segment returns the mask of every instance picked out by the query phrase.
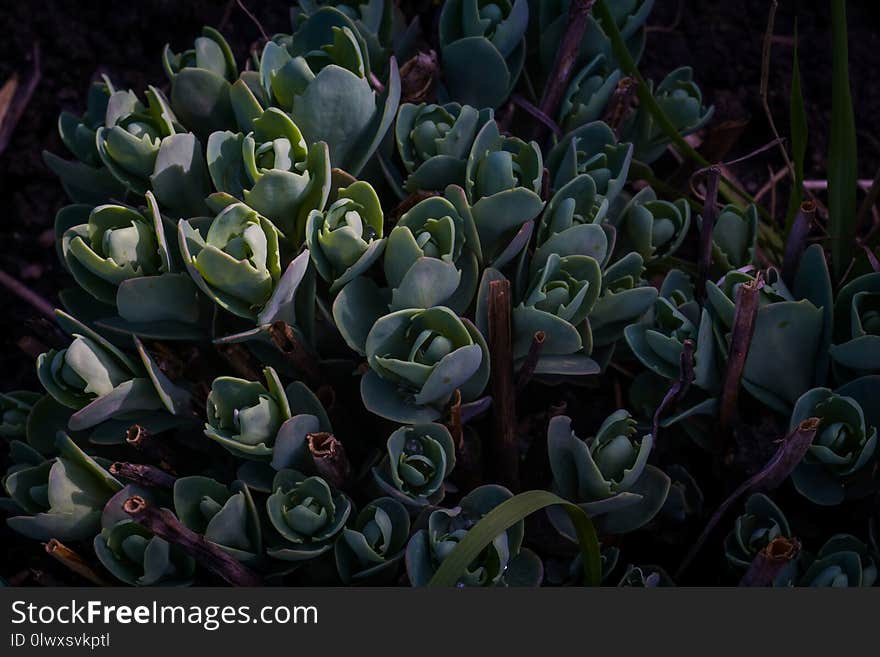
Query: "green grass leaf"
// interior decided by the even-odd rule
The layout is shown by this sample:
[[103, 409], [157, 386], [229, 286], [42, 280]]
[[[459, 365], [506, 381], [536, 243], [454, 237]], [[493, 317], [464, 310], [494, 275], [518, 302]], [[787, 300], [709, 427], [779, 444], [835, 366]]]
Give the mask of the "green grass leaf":
[[808, 128], [806, 112], [801, 83], [798, 49], [798, 39], [797, 26], [795, 26], [793, 62], [792, 67], [790, 102], [791, 144], [792, 154], [792, 161], [794, 168], [794, 178], [786, 215], [786, 236], [791, 229], [795, 216], [803, 198], [804, 165], [808, 138]]
[[601, 565], [599, 544], [595, 530], [587, 514], [577, 506], [547, 491], [535, 490], [519, 494], [499, 505], [482, 518], [464, 537], [451, 553], [445, 558], [429, 583], [429, 587], [453, 587], [467, 567], [494, 538], [530, 514], [549, 506], [561, 505], [569, 515], [575, 528], [583, 559], [585, 585], [598, 586], [601, 580]]
[[853, 244], [857, 212], [857, 143], [848, 69], [848, 40], [846, 18], [846, 0], [831, 0], [832, 28], [832, 108], [831, 135], [828, 162], [828, 202], [830, 225], [832, 263], [835, 276], [839, 281], [849, 265], [853, 254]]

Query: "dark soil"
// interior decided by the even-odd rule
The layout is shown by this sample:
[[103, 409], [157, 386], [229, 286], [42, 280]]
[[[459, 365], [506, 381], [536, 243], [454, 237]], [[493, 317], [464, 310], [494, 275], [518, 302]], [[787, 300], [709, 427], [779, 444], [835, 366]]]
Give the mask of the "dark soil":
[[[148, 83], [163, 85], [165, 80], [160, 61], [161, 48], [168, 41], [176, 51], [188, 47], [203, 25], [220, 26], [241, 63], [262, 31], [235, 3], [216, 0], [156, 0], [124, 3], [100, 1], [47, 0], [37, 3], [2, 0], [0, 11], [0, 85], [15, 71], [27, 74], [34, 42], [41, 48], [42, 78], [6, 150], [0, 156], [0, 268], [55, 304], [58, 291], [69, 283], [55, 255], [53, 225], [55, 212], [67, 202], [62, 189], [41, 159], [42, 150], [65, 154], [55, 127], [60, 110], [82, 111], [89, 82], [98, 73], [107, 73], [117, 86], [142, 91]], [[647, 77], [657, 80], [681, 65], [692, 65], [707, 104], [715, 104], [714, 125], [726, 120], [748, 120], [748, 124], [727, 160], [750, 152], [773, 139], [758, 93], [761, 75], [762, 47], [770, 0], [657, 0], [641, 68]], [[810, 135], [807, 178], [824, 179], [831, 108], [831, 41], [827, 0], [780, 0], [770, 69], [769, 102], [781, 135], [787, 135], [794, 20], [798, 20], [803, 90], [806, 97]], [[859, 140], [859, 176], [872, 178], [880, 162], [880, 88], [871, 79], [880, 66], [880, 4], [874, 0], [850, 0], [849, 7], [851, 80]], [[40, 315], [19, 299], [0, 288], [0, 390], [38, 389], [30, 347], [21, 339], [41, 332], [33, 322]], [[783, 163], [775, 148], [737, 166], [734, 172], [752, 193], [756, 192]], [[289, 29], [289, 2], [249, 0], [245, 2], [268, 34]], [[560, 390], [559, 400], [572, 395]]]

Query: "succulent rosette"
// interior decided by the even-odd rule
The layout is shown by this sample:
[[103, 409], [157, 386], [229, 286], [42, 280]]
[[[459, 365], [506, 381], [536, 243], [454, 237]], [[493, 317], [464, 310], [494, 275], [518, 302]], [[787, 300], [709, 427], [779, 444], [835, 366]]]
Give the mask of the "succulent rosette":
[[191, 216], [201, 214], [205, 208], [204, 199], [211, 189], [202, 145], [196, 136], [182, 128], [164, 95], [156, 88], [148, 87], [146, 105], [131, 91], [115, 91], [109, 98], [104, 124], [96, 133], [97, 151], [102, 163], [109, 171], [129, 192], [141, 196], [151, 189], [161, 205], [179, 216]]
[[176, 424], [174, 416], [185, 416], [189, 408], [189, 395], [172, 383], [157, 366], [138, 339], [134, 338], [139, 357], [134, 357], [115, 346], [95, 331], [60, 310], [55, 310], [59, 324], [71, 337], [70, 345], [62, 349], [53, 349], [40, 355], [37, 360], [37, 375], [44, 388], [58, 404], [74, 411], [66, 426], [72, 431], [95, 429], [90, 438], [95, 443], [122, 443], [126, 427], [136, 422], [152, 430], [160, 430]]
[[[714, 111], [713, 107], [706, 108], [703, 104], [701, 91], [693, 79], [693, 70], [689, 67], [682, 67], [671, 72], [653, 91], [654, 99], [671, 123], [683, 137], [698, 130], [708, 122]], [[671, 142], [663, 128], [657, 124], [656, 120], [647, 108], [641, 107], [625, 121], [621, 128], [621, 139], [634, 143], [634, 157], [649, 165], [660, 157]]]
[[213, 132], [207, 140], [207, 160], [209, 173], [217, 192], [208, 198], [212, 205], [223, 206], [238, 199], [269, 219], [296, 244], [303, 242], [306, 220], [310, 212], [323, 210], [330, 191], [330, 163], [327, 145], [319, 141], [308, 147], [300, 130], [287, 114], [274, 107], [262, 110], [244, 81], [239, 80], [232, 86], [231, 93], [233, 107], [238, 118], [240, 132], [224, 131]]
[[589, 321], [594, 349], [609, 348], [622, 338], [627, 326], [637, 321], [649, 311], [658, 296], [657, 290], [643, 279], [644, 265], [642, 257], [637, 252], [630, 252], [603, 269], [601, 293], [589, 314]]
[[116, 91], [108, 77], [102, 76], [101, 80], [91, 82], [87, 96], [85, 112], [79, 116], [67, 111], [61, 112], [58, 122], [58, 133], [65, 146], [76, 159], [66, 160], [45, 150], [43, 156], [46, 164], [59, 178], [66, 193], [75, 203], [94, 204], [105, 203], [112, 199], [121, 200], [126, 194], [126, 188], [117, 181], [103, 165], [96, 146], [96, 133], [104, 124], [110, 97]]
[[[537, 231], [537, 243], [540, 248], [554, 236], [561, 235], [552, 243], [554, 249], [573, 244], [573, 240], [581, 241], [586, 240], [575, 247], [569, 247], [570, 252], [576, 253], [579, 248], [581, 255], [606, 257], [608, 239], [604, 232], [601, 238], [596, 231], [607, 215], [609, 207], [609, 201], [599, 194], [595, 180], [588, 174], [579, 174], [557, 190], [547, 205], [538, 225]], [[591, 246], [600, 250], [592, 253], [583, 249]], [[594, 225], [597, 227], [583, 228]]]
[[[743, 373], [742, 386], [753, 396], [765, 405], [782, 414], [789, 415], [794, 405], [803, 394], [818, 384], [822, 384], [827, 373], [828, 349], [831, 340], [832, 296], [830, 278], [820, 245], [813, 245], [802, 256], [799, 270], [791, 290], [784, 284], [776, 270], [768, 269], [759, 295], [759, 307], [755, 321], [755, 327]], [[707, 284], [707, 298], [719, 338], [720, 354], [726, 359], [727, 348], [726, 339], [733, 327], [736, 295], [740, 285], [754, 280], [753, 276], [745, 272], [729, 271], [718, 286], [710, 280]]]
[[243, 203], [233, 203], [222, 210], [213, 220], [180, 220], [178, 227], [179, 244], [187, 270], [199, 288], [221, 308], [237, 316], [253, 321], [262, 327], [279, 319], [296, 326], [297, 295], [309, 265], [309, 253], [305, 251], [295, 258], [282, 273], [279, 241], [281, 234], [270, 221]]
[[386, 88], [382, 95], [372, 89], [369, 79], [372, 72], [367, 46], [351, 19], [334, 7], [325, 6], [312, 13], [299, 27], [291, 38], [267, 42], [260, 58], [259, 75], [261, 87], [267, 101], [289, 113], [308, 143], [327, 142], [332, 165], [357, 176], [375, 152], [391, 126], [400, 100], [400, 79], [396, 63], [392, 59]]
[[344, 584], [351, 584], [382, 582], [389, 581], [396, 573], [403, 557], [410, 531], [409, 513], [401, 503], [389, 497], [381, 497], [371, 501], [359, 512], [350, 526], [344, 528], [335, 545], [334, 554], [338, 573]]
[[686, 237], [691, 221], [690, 206], [686, 199], [679, 199], [673, 202], [658, 199], [652, 187], [645, 187], [633, 196], [621, 212], [616, 222], [612, 222], [618, 229], [616, 248], [622, 253], [637, 252], [646, 262], [656, 259], [672, 256], [678, 249]]
[[296, 26], [323, 7], [330, 6], [345, 14], [355, 25], [360, 36], [366, 44], [372, 66], [379, 70], [384, 70], [393, 51], [400, 41], [406, 41], [408, 34], [400, 35], [404, 27], [403, 20], [399, 7], [395, 3], [384, 0], [298, 0], [295, 7], [291, 10], [294, 26]]
[[450, 97], [456, 101], [478, 107], [496, 108], [509, 96], [521, 73], [525, 57], [525, 34], [529, 20], [528, 0], [450, 0], [443, 5], [440, 17], [439, 36], [444, 74]]
[[266, 507], [270, 523], [280, 537], [280, 542], [266, 551], [270, 556], [280, 560], [297, 562], [316, 558], [331, 549], [344, 528], [351, 512], [351, 501], [342, 493], [336, 491], [321, 477], [314, 476], [308, 477], [291, 469], [277, 472], [273, 482], [273, 491], [267, 500]]
[[872, 465], [877, 460], [877, 428], [867, 425], [862, 407], [852, 398], [834, 393], [826, 388], [816, 388], [805, 393], [796, 403], [789, 423], [791, 430], [809, 417], [819, 417], [820, 423], [816, 435], [803, 460], [792, 473], [792, 481], [799, 492], [814, 503], [829, 506], [840, 504], [847, 497], [859, 497], [870, 493], [870, 488], [860, 484], [860, 480], [870, 479]]
[[381, 464], [373, 469], [374, 480], [383, 492], [410, 506], [423, 506], [437, 503], [445, 496], [444, 481], [455, 466], [455, 447], [450, 433], [444, 425], [432, 423], [401, 427], [393, 432], [387, 442], [387, 453]]
[[852, 535], [838, 534], [829, 539], [820, 549], [815, 558], [804, 570], [797, 583], [800, 587], [833, 587], [837, 588], [858, 587], [873, 587], [877, 579], [878, 572], [876, 563], [866, 544]]
[[90, 209], [86, 206], [69, 206], [61, 211], [56, 218], [56, 233], [60, 238], [60, 248], [65, 264], [80, 287], [118, 314], [99, 319], [101, 326], [144, 336], [166, 339], [190, 339], [203, 337], [206, 316], [205, 305], [189, 275], [183, 269], [176, 254], [169, 246], [167, 231], [153, 193], [146, 192], [147, 208], [142, 211], [124, 205], [108, 204]]
[[119, 491], [107, 502], [101, 515], [101, 531], [93, 539], [93, 549], [101, 564], [118, 580], [130, 586], [189, 586], [192, 582], [196, 566], [194, 559], [180, 547], [161, 538], [142, 525], [131, 519], [122, 509], [124, 501], [133, 495], [139, 495], [152, 504], [161, 504], [164, 500], [163, 496], [148, 489], [133, 485], [129, 485]]
[[201, 36], [195, 39], [193, 47], [180, 53], [174, 53], [168, 44], [164, 47], [162, 61], [165, 72], [171, 82], [170, 101], [176, 115], [182, 123], [197, 134], [201, 139], [205, 139], [214, 131], [226, 129], [235, 125], [235, 119], [230, 99], [231, 84], [238, 78], [238, 70], [232, 51], [221, 33], [211, 27], [204, 27]]
[[204, 430], [206, 436], [240, 458], [255, 460], [271, 460], [276, 437], [282, 424], [291, 417], [289, 402], [274, 370], [269, 367], [264, 370], [266, 385], [256, 382], [228, 376], [219, 377], [213, 381], [206, 403], [207, 420]]
[[122, 488], [122, 484], [107, 472], [105, 462], [94, 460], [62, 433], [56, 437], [55, 446], [59, 455], [47, 461], [36, 451], [22, 443], [17, 443], [13, 454], [16, 462], [3, 478], [3, 486], [18, 510], [6, 521], [10, 528], [23, 535], [36, 540], [47, 541], [53, 538], [64, 541], [89, 540], [100, 530], [102, 510], [109, 499]]
[[489, 352], [482, 335], [468, 320], [459, 317], [447, 307], [438, 306], [433, 308], [400, 310], [381, 317], [373, 326], [366, 338], [365, 350], [370, 368], [361, 379], [361, 397], [367, 409], [378, 415], [398, 422], [411, 423], [431, 422], [441, 417], [454, 391], [459, 390], [464, 401], [471, 401], [478, 397], [486, 386], [489, 374]]
[[[497, 506], [513, 496], [507, 489], [496, 485], [482, 485], [461, 499], [459, 506], [452, 509], [437, 509], [428, 516], [427, 527], [416, 532], [408, 542], [406, 550], [406, 572], [413, 587], [426, 586], [443, 561], [455, 548], [479, 520]], [[543, 577], [543, 567], [538, 557], [528, 550], [522, 548], [524, 525], [522, 519], [497, 536], [466, 569], [457, 582], [458, 587], [490, 587], [494, 586], [537, 585]]]
[[780, 537], [792, 538], [790, 526], [784, 514], [770, 498], [760, 493], [755, 493], [750, 496], [746, 502], [743, 514], [739, 515], [734, 522], [734, 527], [725, 539], [724, 546], [725, 557], [731, 568], [741, 574], [745, 572], [757, 555], [773, 540]]
[[463, 186], [465, 182], [465, 169], [474, 139], [483, 126], [492, 118], [492, 111], [454, 103], [442, 104], [413, 104], [407, 103], [400, 106], [395, 125], [395, 136], [398, 152], [407, 174], [405, 185], [406, 191], [431, 190], [441, 191], [451, 184]]
[[598, 54], [573, 77], [562, 100], [560, 108], [560, 127], [566, 133], [588, 123], [602, 119], [606, 112], [608, 104], [621, 79], [622, 74], [619, 69], [609, 70], [606, 57], [602, 54]]
[[34, 405], [41, 398], [41, 394], [28, 391], [17, 390], [4, 393], [0, 393], [0, 437], [11, 439], [25, 437], [28, 417]]
[[611, 128], [600, 120], [582, 125], [566, 134], [548, 154], [546, 165], [550, 173], [551, 189], [558, 190], [581, 174], [589, 174], [595, 182], [597, 193], [607, 200], [609, 204], [614, 202], [626, 182], [633, 154], [633, 145], [625, 142], [619, 142]]
[[716, 342], [711, 318], [707, 310], [701, 309], [694, 296], [693, 282], [683, 271], [673, 269], [667, 273], [652, 311], [646, 321], [631, 324], [624, 330], [624, 337], [632, 352], [646, 368], [665, 379], [677, 380], [680, 375], [680, 364], [685, 340], [694, 341], [694, 384], [708, 392], [715, 392], [720, 384], [720, 375], [716, 358]]
[[[561, 496], [579, 505], [591, 518], [600, 530], [609, 533], [625, 533], [638, 529], [650, 521], [664, 505], [670, 486], [670, 478], [657, 468], [646, 463], [654, 442], [650, 433], [636, 440], [637, 429], [636, 422], [626, 410], [620, 410], [607, 417], [589, 444], [577, 437], [571, 429], [571, 419], [565, 416], [558, 416], [551, 419], [548, 431], [548, 448], [554, 488]], [[549, 515], [554, 524], [564, 535], [573, 536], [573, 529], [564, 514], [551, 509]]]
[[470, 208], [460, 187], [450, 186], [443, 197], [437, 196], [421, 201], [403, 215], [389, 235], [383, 263], [385, 276], [392, 293], [391, 310], [446, 305], [462, 313], [470, 304], [477, 287], [481, 249]]
[[527, 143], [517, 138], [502, 136], [495, 121], [491, 120], [485, 124], [476, 137], [466, 164], [465, 187], [482, 250], [484, 262], [500, 269], [525, 247], [533, 229], [533, 221], [545, 206], [540, 196], [543, 174], [543, 161], [541, 151], [535, 142]]
[[382, 255], [386, 242], [383, 236], [384, 216], [378, 196], [370, 183], [359, 181], [339, 190], [337, 199], [324, 213], [314, 209], [307, 219], [305, 235], [311, 258], [320, 276], [329, 283], [331, 293], [335, 292], [351, 280], [365, 272]]
[[713, 232], [713, 271], [720, 277], [732, 269], [739, 269], [754, 264], [758, 233], [758, 215], [755, 204], [750, 204], [744, 209], [730, 203], [721, 209], [715, 221]]
[[238, 560], [246, 564], [254, 564], [262, 559], [263, 546], [260, 520], [249, 489], [242, 481], [234, 481], [229, 487], [209, 477], [195, 475], [178, 478], [173, 486], [173, 500], [175, 513], [183, 525], [203, 536]]
[[830, 349], [830, 355], [835, 365], [847, 379], [863, 374], [880, 374], [880, 304], [880, 273], [869, 273], [861, 276], [843, 286], [837, 294], [835, 302], [835, 340]]

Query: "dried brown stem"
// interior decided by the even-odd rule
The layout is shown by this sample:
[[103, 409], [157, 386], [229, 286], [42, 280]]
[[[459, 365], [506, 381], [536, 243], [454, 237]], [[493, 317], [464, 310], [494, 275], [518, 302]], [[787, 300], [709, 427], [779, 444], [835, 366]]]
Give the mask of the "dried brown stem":
[[260, 381], [262, 378], [258, 361], [256, 359], [247, 348], [240, 344], [236, 343], [224, 343], [215, 345], [216, 350], [237, 375], [245, 379], [253, 381]]
[[[563, 96], [568, 87], [579, 53], [580, 47], [587, 24], [589, 16], [595, 0], [571, 0], [568, 14], [567, 27], [556, 56], [552, 73], [540, 102], [539, 109], [545, 116], [552, 117], [557, 116]], [[533, 135], [536, 140], [540, 140], [546, 132], [547, 126], [542, 120], [535, 124], [535, 129]]]
[[17, 124], [34, 93], [42, 75], [40, 46], [38, 42], [33, 42], [31, 57], [31, 71], [26, 83], [20, 86], [17, 72], [6, 82], [0, 92], [0, 154], [5, 150]]
[[801, 545], [798, 539], [779, 536], [771, 541], [757, 554], [739, 583], [740, 587], [761, 587], [770, 586], [785, 566], [797, 557], [800, 552]]
[[109, 469], [110, 473], [114, 475], [143, 486], [156, 488], [169, 489], [173, 488], [176, 478], [172, 475], [156, 467], [144, 464], [137, 464], [125, 462], [114, 462]]
[[760, 271], [756, 278], [739, 286], [736, 299], [734, 321], [727, 363], [722, 385], [720, 404], [719, 422], [722, 439], [719, 443], [720, 450], [719, 457], [723, 453], [732, 423], [737, 412], [738, 400], [740, 385], [754, 331], [759, 302], [759, 293], [763, 285], [763, 278]]
[[133, 519], [164, 540], [177, 545], [198, 562], [233, 586], [258, 586], [262, 583], [260, 577], [217, 546], [209, 542], [203, 537], [181, 524], [171, 511], [151, 505], [142, 496], [132, 496], [125, 500], [121, 508]]
[[712, 261], [712, 254], [714, 225], [718, 215], [717, 199], [721, 174], [721, 169], [717, 166], [713, 166], [706, 170], [706, 189], [700, 233], [697, 291], [700, 301], [705, 299], [706, 286]]
[[162, 468], [174, 472], [175, 470], [174, 464], [177, 460], [173, 449], [164, 441], [155, 436], [143, 426], [138, 424], [134, 424], [127, 430], [125, 440], [126, 443], [149, 458], [158, 462]]
[[782, 440], [779, 448], [763, 469], [745, 481], [730, 494], [719, 506], [681, 564], [674, 578], [677, 582], [690, 565], [713, 530], [730, 507], [745, 494], [751, 492], [772, 490], [781, 485], [803, 458], [814, 438], [820, 424], [819, 418], [811, 417], [802, 422]]
[[320, 432], [307, 434], [307, 444], [318, 474], [337, 488], [344, 488], [351, 478], [352, 469], [344, 448], [341, 442], [328, 432]]
[[785, 245], [782, 272], [783, 279], [788, 286], [792, 285], [802, 255], [807, 245], [807, 239], [810, 234], [816, 211], [816, 204], [810, 200], [802, 202], [793, 222]]
[[545, 331], [537, 331], [534, 335], [528, 352], [516, 376], [516, 389], [517, 393], [521, 393], [526, 387], [531, 380], [533, 376], [541, 355], [546, 337]]
[[105, 587], [113, 585], [110, 581], [102, 576], [87, 562], [76, 552], [66, 546], [56, 539], [53, 538], [43, 545], [46, 553], [61, 563], [70, 570], [85, 579], [96, 585]]
[[[656, 445], [660, 426], [660, 419], [667, 407], [684, 396], [687, 392], [695, 377], [694, 368], [694, 342], [688, 339], [684, 341], [680, 361], [679, 378], [670, 387], [660, 404], [655, 411], [653, 418], [652, 435]], [[618, 406], [623, 407], [619, 402]]]
[[489, 346], [491, 359], [491, 385], [493, 400], [493, 412], [494, 428], [492, 449], [493, 453], [492, 462], [496, 464], [500, 481], [514, 491], [519, 490], [519, 455], [516, 432], [515, 394], [513, 383], [512, 334], [511, 323], [511, 286], [507, 278], [490, 282], [488, 309]]
[[617, 134], [622, 122], [629, 112], [636, 94], [638, 82], [633, 77], [623, 77], [618, 83], [609, 101], [605, 116], [603, 121]]
[[292, 328], [286, 323], [279, 320], [270, 325], [269, 334], [274, 344], [294, 367], [298, 371], [303, 375], [309, 385], [314, 386], [318, 385], [322, 378], [319, 364], [314, 354], [301, 343]]
[[30, 305], [36, 310], [49, 319], [55, 321], [56, 317], [54, 307], [50, 302], [7, 273], [0, 270], [0, 284], [12, 293]]

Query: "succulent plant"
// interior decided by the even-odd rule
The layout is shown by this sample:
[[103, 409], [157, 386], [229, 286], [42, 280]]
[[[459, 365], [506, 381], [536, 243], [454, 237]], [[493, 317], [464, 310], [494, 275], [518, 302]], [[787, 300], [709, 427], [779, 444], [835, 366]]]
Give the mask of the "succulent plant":
[[440, 17], [439, 38], [444, 74], [452, 100], [478, 107], [496, 108], [509, 96], [521, 73], [525, 57], [525, 34], [529, 20], [528, 0], [450, 0], [443, 5]]
[[243, 563], [256, 564], [263, 558], [263, 552], [261, 522], [249, 488], [240, 481], [234, 481], [229, 487], [209, 477], [195, 475], [179, 478], [174, 482], [173, 493], [174, 511], [183, 525], [201, 535]]
[[161, 62], [171, 83], [170, 101], [176, 115], [184, 125], [191, 128], [201, 139], [207, 139], [211, 132], [226, 129], [234, 125], [235, 119], [230, 98], [230, 86], [238, 77], [238, 68], [231, 50], [221, 33], [209, 27], [204, 27], [201, 36], [195, 39], [192, 48], [176, 54], [166, 44]]
[[99, 561], [112, 575], [124, 583], [133, 586], [186, 586], [192, 583], [192, 578], [195, 571], [195, 561], [178, 546], [155, 535], [147, 528], [128, 517], [122, 509], [122, 504], [129, 496], [137, 494], [156, 503], [156, 496], [145, 490], [134, 486], [127, 486], [115, 494], [107, 503], [101, 516], [101, 531], [94, 537], [93, 546]]
[[[671, 123], [681, 135], [687, 135], [700, 129], [711, 118], [714, 108], [705, 108], [702, 103], [702, 93], [693, 79], [693, 70], [689, 67], [682, 67], [671, 72], [653, 91], [655, 100]], [[652, 114], [644, 108], [640, 108], [625, 121], [621, 129], [622, 139], [634, 143], [634, 156], [641, 161], [650, 164], [659, 158], [671, 142]]]
[[335, 545], [335, 561], [340, 577], [345, 584], [387, 581], [394, 576], [403, 557], [410, 530], [410, 521], [408, 512], [402, 504], [394, 499], [386, 497], [380, 497], [367, 504], [356, 516], [351, 526], [344, 528]]
[[388, 244], [384, 258], [384, 273], [392, 293], [391, 310], [439, 305], [445, 305], [458, 312], [466, 310], [474, 296], [478, 281], [479, 263], [482, 253], [472, 215], [461, 188], [451, 185], [444, 196], [431, 197], [419, 202], [401, 217], [388, 237]]
[[741, 574], [746, 571], [758, 553], [777, 537], [791, 538], [792, 533], [785, 515], [771, 499], [759, 492], [750, 496], [746, 502], [744, 512], [735, 519], [734, 527], [725, 539], [724, 548], [726, 558], [729, 566]]
[[713, 270], [720, 277], [732, 269], [739, 269], [755, 264], [755, 250], [757, 245], [758, 231], [758, 215], [756, 205], [750, 204], [744, 209], [730, 203], [721, 209], [715, 221], [712, 235], [713, 239], [712, 253], [713, 261]]
[[275, 440], [282, 423], [291, 417], [289, 403], [276, 373], [272, 368], [265, 368], [264, 373], [266, 384], [227, 376], [219, 377], [213, 381], [206, 403], [206, 414], [205, 435], [238, 457], [257, 460], [267, 460], [272, 457]]
[[492, 118], [492, 111], [455, 103], [437, 104], [413, 104], [407, 103], [400, 106], [395, 125], [395, 136], [398, 152], [407, 174], [405, 185], [406, 191], [431, 190], [441, 191], [451, 184], [465, 186], [465, 169], [474, 139], [483, 126]]
[[280, 536], [281, 540], [277, 545], [268, 548], [267, 553], [272, 557], [280, 560], [297, 562], [315, 558], [330, 550], [345, 526], [351, 511], [351, 502], [344, 494], [334, 491], [324, 479], [316, 476], [309, 477], [292, 470], [280, 470], [273, 480], [273, 491], [267, 500], [266, 507], [271, 525]]
[[148, 87], [146, 105], [131, 91], [115, 91], [109, 99], [103, 127], [96, 131], [97, 151], [103, 165], [129, 192], [141, 196], [151, 189], [162, 205], [178, 216], [193, 216], [201, 213], [205, 207], [204, 198], [208, 195], [210, 183], [202, 145], [195, 135], [184, 130], [161, 91], [153, 87]]
[[610, 203], [615, 200], [626, 182], [633, 154], [633, 145], [625, 142], [619, 142], [611, 128], [601, 121], [595, 121], [581, 126], [566, 134], [550, 152], [547, 157], [546, 164], [550, 174], [550, 184], [552, 189], [557, 191], [580, 174], [589, 174], [595, 182], [597, 193]]
[[677, 251], [686, 237], [690, 224], [690, 207], [686, 199], [680, 199], [674, 202], [659, 200], [651, 187], [645, 187], [633, 196], [621, 212], [619, 221], [615, 224], [618, 230], [618, 241], [616, 246], [622, 253], [637, 252], [646, 261], [672, 256]]
[[306, 240], [312, 261], [321, 277], [330, 284], [331, 292], [335, 292], [351, 280], [366, 271], [382, 254], [385, 247], [383, 236], [383, 214], [379, 199], [373, 187], [367, 182], [359, 181], [338, 191], [338, 199], [323, 213], [315, 210], [309, 215], [306, 226]]
[[51, 460], [39, 460], [41, 455], [32, 449], [18, 448], [19, 455], [23, 459], [3, 479], [4, 487], [23, 515], [14, 515], [7, 519], [7, 524], [15, 531], [34, 540], [48, 541], [52, 538], [71, 541], [91, 539], [100, 529], [102, 510], [109, 499], [124, 487], [106, 471], [105, 466], [88, 455], [64, 434], [59, 434], [54, 442], [59, 455]]
[[[425, 586], [443, 561], [476, 523], [491, 510], [513, 496], [507, 489], [496, 485], [485, 485], [477, 488], [461, 499], [459, 506], [452, 509], [437, 509], [429, 515], [426, 529], [422, 529], [413, 534], [406, 547], [406, 568], [411, 584], [416, 587]], [[540, 582], [542, 569], [533, 553], [521, 549], [525, 528], [521, 520], [497, 536], [459, 578], [457, 586], [464, 587], [508, 586], [510, 581], [524, 575], [526, 580], [537, 572]]]
[[814, 440], [802, 462], [792, 473], [792, 480], [797, 490], [814, 503], [828, 506], [839, 504], [848, 496], [863, 496], [871, 491], [859, 486], [859, 479], [870, 478], [871, 465], [877, 459], [877, 431], [875, 427], [866, 425], [864, 414], [860, 405], [852, 398], [836, 394], [826, 388], [814, 388], [799, 398], [793, 410], [790, 422], [790, 428], [810, 417], [819, 417], [820, 424]]
[[[589, 444], [577, 437], [572, 430], [570, 417], [562, 416], [552, 417], [548, 430], [548, 448], [554, 488], [561, 496], [581, 506], [601, 529], [609, 533], [625, 533], [639, 528], [651, 520], [664, 504], [670, 487], [670, 480], [663, 472], [647, 463], [654, 441], [650, 433], [636, 441], [637, 424], [627, 411], [620, 410], [607, 417]], [[572, 535], [570, 527], [562, 515], [551, 510], [550, 517], [563, 534]]]
[[240, 133], [227, 130], [213, 132], [207, 140], [207, 163], [212, 182], [217, 192], [209, 197], [213, 205], [224, 205], [239, 200], [269, 219], [297, 245], [304, 240], [306, 220], [310, 212], [323, 209], [328, 198], [330, 186], [330, 161], [326, 143], [318, 142], [308, 146], [300, 130], [287, 114], [273, 107], [264, 110], [251, 104], [253, 100], [246, 84], [239, 80], [232, 87], [232, 102], [238, 116]]
[[386, 91], [381, 95], [372, 89], [370, 82], [371, 69], [368, 50], [354, 23], [344, 13], [333, 7], [325, 6], [318, 9], [302, 22], [293, 36], [281, 42], [269, 41], [261, 54], [259, 69], [261, 87], [267, 101], [290, 114], [308, 143], [327, 142], [332, 165], [357, 176], [375, 152], [393, 122], [400, 98], [400, 80], [396, 63], [392, 61]]
[[872, 587], [877, 579], [877, 566], [866, 545], [854, 536], [843, 534], [838, 534], [830, 538], [820, 549], [812, 563], [805, 569], [798, 582], [798, 586], [819, 587]]
[[281, 320], [296, 326], [296, 295], [309, 265], [309, 253], [305, 251], [291, 261], [282, 273], [280, 244], [281, 234], [270, 221], [242, 203], [234, 203], [224, 208], [213, 220], [179, 220], [178, 237], [186, 268], [195, 283], [215, 304], [233, 314], [263, 326]]
[[[42, 385], [56, 402], [75, 411], [69, 418], [67, 427], [72, 431], [80, 431], [94, 428], [106, 422], [115, 421], [119, 433], [108, 442], [122, 442], [125, 429], [137, 420], [146, 425], [157, 416], [186, 414], [189, 404], [187, 394], [169, 381], [158, 368], [137, 340], [139, 357], [134, 357], [115, 346], [95, 331], [62, 311], [56, 311], [59, 324], [72, 338], [67, 348], [50, 350], [37, 358], [37, 375]], [[108, 440], [92, 434], [92, 442], [107, 442]]]
[[41, 397], [40, 393], [18, 390], [0, 394], [0, 437], [10, 439], [25, 437], [27, 419], [34, 405]]
[[535, 142], [527, 143], [517, 138], [502, 136], [495, 121], [490, 119], [476, 136], [466, 165], [465, 187], [479, 238], [485, 263], [501, 268], [524, 248], [533, 225], [531, 221], [537, 217], [544, 205], [540, 195], [543, 175], [543, 161], [541, 151]]
[[618, 587], [651, 588], [660, 587], [670, 587], [675, 586], [674, 580], [659, 566], [647, 565], [638, 566], [634, 565], [629, 565], [624, 575], [618, 584]]
[[609, 70], [605, 55], [600, 53], [574, 75], [563, 98], [560, 109], [560, 124], [564, 132], [569, 132], [585, 124], [602, 119], [605, 115], [607, 106], [622, 76], [619, 69]]
[[830, 349], [830, 355], [836, 367], [849, 379], [862, 374], [871, 374], [880, 373], [880, 303], [880, 272], [863, 275], [846, 284], [838, 291], [835, 302], [835, 340]]
[[409, 506], [422, 506], [439, 503], [445, 492], [444, 481], [454, 467], [456, 459], [454, 443], [448, 429], [442, 424], [429, 423], [401, 427], [391, 434], [387, 442], [387, 453], [380, 465], [373, 469], [374, 480], [383, 491]]
[[165, 339], [191, 339], [202, 336], [206, 315], [204, 302], [190, 276], [184, 271], [176, 252], [169, 245], [169, 233], [152, 192], [146, 192], [147, 208], [144, 212], [124, 205], [106, 204], [91, 209], [87, 206], [69, 206], [57, 214], [56, 228], [66, 266], [82, 289], [117, 313], [99, 320], [101, 325], [116, 330]]
[[464, 400], [474, 400], [485, 389], [489, 373], [489, 353], [483, 337], [474, 326], [445, 307], [438, 306], [433, 308], [400, 310], [386, 315], [375, 322], [366, 339], [365, 350], [370, 368], [361, 379], [361, 395], [366, 408], [376, 414], [398, 422], [429, 423], [442, 416], [446, 405], [455, 391], [459, 390]]

